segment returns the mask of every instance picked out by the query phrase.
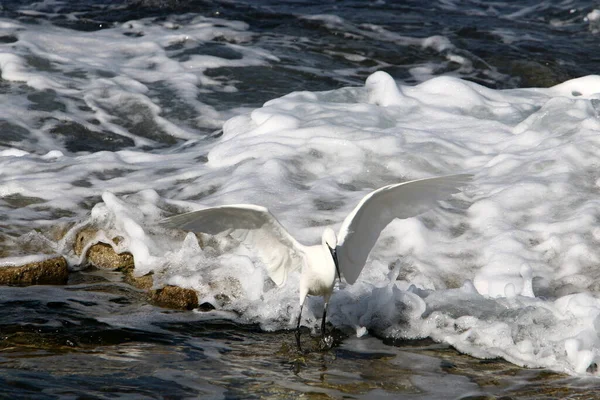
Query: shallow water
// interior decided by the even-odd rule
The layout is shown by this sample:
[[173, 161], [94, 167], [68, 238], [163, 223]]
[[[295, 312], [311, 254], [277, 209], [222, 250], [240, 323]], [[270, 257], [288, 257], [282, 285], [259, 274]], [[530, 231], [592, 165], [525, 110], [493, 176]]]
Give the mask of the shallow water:
[[[597, 365], [600, 360], [598, 277], [598, 172], [600, 93], [597, 44], [600, 21], [589, 2], [429, 2], [197, 1], [25, 2], [8, 0], [0, 5], [0, 264], [4, 266], [31, 255], [60, 254], [67, 259], [72, 273], [67, 287], [0, 288], [0, 362], [3, 398], [298, 398], [466, 398], [479, 396], [525, 398], [589, 397], [597, 383]], [[222, 237], [201, 249], [194, 237], [160, 228], [156, 223], [166, 216], [207, 206], [245, 202], [266, 205], [301, 242], [316, 243], [324, 226], [336, 228], [362, 196], [383, 185], [417, 178], [463, 172], [475, 174], [473, 182], [455, 197], [421, 217], [395, 222], [383, 233], [356, 285], [340, 284], [330, 303], [330, 321], [341, 342], [330, 351], [299, 356], [292, 348], [298, 307], [295, 274], [282, 290], [271, 284], [256, 253]], [[155, 285], [173, 284], [194, 289], [215, 311], [174, 312], [149, 305], [143, 292], [125, 283], [121, 274], [85, 268], [73, 249], [76, 231], [88, 225], [102, 230], [105, 238], [122, 238], [116, 250], [133, 252], [138, 276], [153, 271]], [[323, 301], [309, 298], [302, 320], [308, 346], [319, 324]]]
[[[596, 382], [570, 378], [544, 370], [525, 370], [501, 360], [478, 360], [459, 354], [448, 346], [428, 341], [384, 341], [374, 338], [350, 338], [335, 334], [343, 343], [326, 352], [315, 351], [317, 340], [304, 331], [304, 347], [313, 350], [301, 355], [296, 351], [293, 332], [266, 333], [255, 326], [238, 324], [213, 316], [209, 318], [193, 313], [157, 309], [140, 301], [140, 294], [126, 285], [80, 284], [63, 288], [49, 287], [9, 288], [3, 291], [1, 301], [4, 312], [0, 321], [2, 336], [0, 360], [2, 391], [0, 396], [7, 399], [100, 398], [274, 398], [404, 398], [408, 399], [504, 398], [544, 399], [591, 396]], [[131, 315], [137, 327], [120, 326], [102, 321], [121, 315]]]

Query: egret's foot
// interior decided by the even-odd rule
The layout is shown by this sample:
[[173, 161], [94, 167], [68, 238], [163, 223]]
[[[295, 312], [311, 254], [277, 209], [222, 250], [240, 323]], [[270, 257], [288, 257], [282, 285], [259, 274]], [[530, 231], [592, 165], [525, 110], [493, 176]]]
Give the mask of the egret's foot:
[[330, 334], [326, 334], [321, 337], [321, 338], [319, 342], [319, 348], [321, 351], [325, 351], [329, 350], [333, 347], [334, 341], [334, 336]]

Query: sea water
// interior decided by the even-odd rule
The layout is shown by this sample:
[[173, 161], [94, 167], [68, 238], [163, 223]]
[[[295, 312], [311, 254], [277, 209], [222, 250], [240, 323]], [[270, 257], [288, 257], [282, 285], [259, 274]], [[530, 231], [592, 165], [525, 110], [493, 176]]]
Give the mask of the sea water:
[[[328, 320], [353, 341], [430, 339], [481, 359], [500, 358], [522, 367], [547, 369], [576, 376], [595, 376], [600, 359], [599, 228], [600, 77], [597, 72], [598, 11], [583, 2], [525, 4], [437, 2], [431, 5], [345, 2], [339, 4], [218, 2], [194, 5], [164, 2], [111, 2], [106, 5], [48, 1], [0, 5], [0, 226], [1, 266], [17, 265], [60, 253], [74, 274], [87, 274], [73, 248], [76, 232], [89, 225], [100, 229], [101, 238], [121, 237], [114, 250], [133, 253], [137, 277], [152, 272], [155, 288], [170, 284], [196, 290], [201, 301], [217, 308], [210, 312], [166, 313], [137, 301], [135, 290], [120, 282], [119, 274], [101, 273], [103, 283], [124, 292], [125, 304], [112, 294], [89, 294], [89, 283], [58, 288], [1, 288], [3, 310], [22, 307], [23, 313], [2, 311], [5, 331], [16, 325], [64, 328], [70, 324], [146, 332], [162, 346], [193, 335], [187, 328], [170, 336], [160, 323], [202, 325], [202, 321], [227, 321], [227, 335], [252, 327], [252, 336], [294, 329], [299, 311], [297, 270], [280, 289], [270, 281], [256, 252], [230, 238], [220, 238], [207, 247], [200, 246], [196, 236], [160, 227], [159, 220], [175, 214], [223, 204], [250, 203], [267, 207], [300, 243], [317, 244], [324, 227], [336, 228], [365, 194], [386, 184], [457, 173], [473, 173], [473, 180], [456, 194], [421, 216], [392, 222], [382, 233], [355, 285], [338, 284], [329, 305]], [[318, 298], [309, 298], [300, 323], [317, 333], [324, 303]], [[228, 340], [193, 344], [186, 351], [217, 355]], [[160, 379], [183, 381], [192, 394], [194, 375], [178, 379], [167, 366]], [[203, 381], [201, 391], [220, 397], [229, 384], [208, 385]], [[33, 320], [28, 312], [40, 313], [42, 322]]]

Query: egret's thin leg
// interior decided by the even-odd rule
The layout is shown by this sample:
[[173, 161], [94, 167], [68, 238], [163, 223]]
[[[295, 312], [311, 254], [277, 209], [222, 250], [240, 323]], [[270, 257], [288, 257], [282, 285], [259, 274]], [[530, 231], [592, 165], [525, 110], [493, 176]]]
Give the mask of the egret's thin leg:
[[333, 345], [333, 336], [327, 334], [326, 327], [326, 317], [328, 305], [328, 301], [326, 301], [324, 305], [323, 315], [322, 319], [321, 328], [321, 339], [319, 345], [321, 351], [327, 351], [331, 349]]
[[324, 305], [324, 309], [323, 314], [321, 328], [321, 333], [322, 337], [325, 337], [326, 331], [326, 315], [328, 306], [328, 302], [327, 301]]
[[300, 308], [300, 312], [298, 317], [296, 333], [295, 335], [296, 337], [297, 346], [299, 351], [302, 351], [301, 347], [300, 338], [300, 327], [303, 304], [302, 304]]

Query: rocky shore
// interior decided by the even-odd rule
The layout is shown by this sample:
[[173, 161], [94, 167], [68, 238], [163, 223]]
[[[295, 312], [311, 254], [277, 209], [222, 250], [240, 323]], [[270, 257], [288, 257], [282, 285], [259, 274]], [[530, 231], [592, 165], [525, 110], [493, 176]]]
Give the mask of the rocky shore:
[[[121, 239], [117, 237], [113, 238], [111, 244], [102, 240], [104, 236], [96, 229], [87, 227], [77, 232], [73, 247], [74, 254], [82, 260], [78, 269], [95, 268], [121, 272], [123, 281], [139, 289], [145, 291], [148, 302], [161, 307], [184, 310], [191, 310], [199, 307], [197, 294], [194, 290], [170, 285], [156, 288], [151, 273], [137, 278], [133, 273], [134, 267], [134, 259], [132, 254], [128, 252], [119, 253], [114, 249]], [[48, 254], [45, 259], [20, 265], [14, 265], [0, 266], [0, 285], [26, 286], [33, 285], [67, 285], [69, 280], [69, 267], [66, 259], [63, 255]]]

